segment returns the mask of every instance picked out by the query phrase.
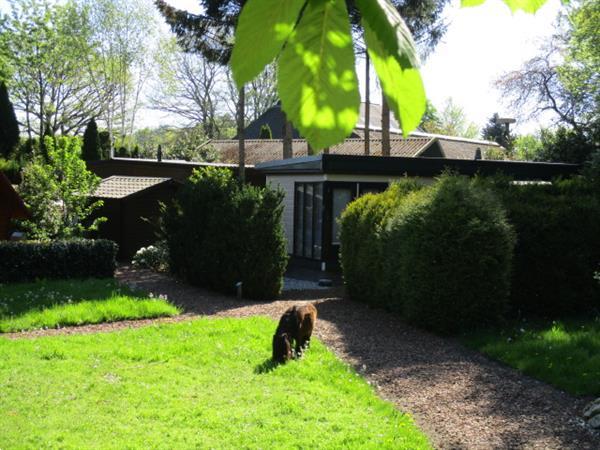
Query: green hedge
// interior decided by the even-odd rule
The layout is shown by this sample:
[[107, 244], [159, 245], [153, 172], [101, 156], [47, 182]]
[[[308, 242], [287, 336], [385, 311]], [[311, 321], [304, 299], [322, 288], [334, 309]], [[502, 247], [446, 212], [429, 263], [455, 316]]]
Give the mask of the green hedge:
[[514, 312], [553, 318], [578, 313], [591, 313], [600, 311], [600, 287], [593, 277], [600, 261], [600, 194], [582, 179], [567, 180], [548, 185], [500, 186], [499, 192], [503, 199], [510, 221], [514, 226], [518, 236], [512, 281], [511, 306]]
[[[385, 306], [385, 288], [383, 281], [376, 276], [383, 271], [383, 249], [380, 238], [383, 227], [402, 199], [411, 192], [421, 189], [422, 185], [418, 184], [414, 179], [405, 179], [390, 186], [385, 192], [378, 194], [366, 194], [350, 204], [344, 211], [340, 224], [340, 237], [342, 244], [340, 255], [340, 259], [348, 294], [353, 300], [381, 306]], [[374, 278], [379, 281], [374, 283]]]
[[287, 264], [287, 255], [281, 219], [283, 210], [283, 193], [266, 188], [259, 188], [246, 185], [240, 186], [228, 169], [205, 168], [194, 172], [179, 192], [173, 205], [164, 210], [163, 225], [170, 256], [171, 271], [189, 282], [227, 293], [235, 293], [235, 284], [240, 280], [243, 284], [243, 296], [249, 298], [272, 299], [281, 292], [284, 272]]
[[38, 279], [99, 278], [113, 277], [116, 266], [116, 260], [117, 246], [114, 242], [106, 240], [93, 240], [78, 239], [73, 240], [42, 242], [0, 242], [0, 283], [34, 281]]
[[[421, 189], [400, 189], [396, 186], [384, 193], [353, 203], [342, 217], [342, 260], [346, 285], [351, 298], [381, 305], [398, 312], [411, 323], [442, 333], [450, 333], [475, 327], [481, 324], [499, 322], [507, 308], [510, 282], [510, 269], [515, 237], [501, 204], [491, 190], [477, 187], [469, 180], [461, 177], [446, 175], [431, 186]], [[354, 242], [363, 233], [364, 245]]]

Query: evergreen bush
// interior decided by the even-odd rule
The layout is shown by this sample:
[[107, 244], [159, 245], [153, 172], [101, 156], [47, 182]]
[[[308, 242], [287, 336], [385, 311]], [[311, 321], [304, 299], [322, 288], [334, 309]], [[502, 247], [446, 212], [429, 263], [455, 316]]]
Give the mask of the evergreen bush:
[[407, 196], [390, 219], [382, 240], [384, 251], [383, 277], [388, 283], [388, 303], [391, 308], [399, 311], [410, 323], [442, 333], [453, 333], [500, 321], [507, 309], [510, 289], [510, 277], [515, 237], [502, 205], [491, 190], [475, 185], [466, 178], [446, 174], [432, 186]]
[[391, 185], [389, 189], [382, 193], [364, 195], [353, 202], [345, 209], [340, 221], [340, 260], [348, 296], [353, 300], [376, 305], [385, 305], [385, 282], [382, 278], [383, 248], [381, 244], [381, 233], [390, 217], [406, 195], [423, 187], [411, 178]]
[[600, 310], [600, 287], [592, 278], [600, 260], [600, 197], [593, 185], [582, 179], [556, 181], [551, 185], [515, 185], [499, 188], [510, 222], [514, 225], [518, 238], [516, 247], [512, 284], [511, 305], [514, 312], [551, 318], [579, 313], [592, 313]]
[[113, 277], [116, 266], [117, 243], [107, 240], [72, 239], [43, 242], [32, 241], [0, 242], [0, 283], [19, 282], [27, 282], [42, 279], [99, 278]]
[[170, 256], [171, 270], [190, 283], [227, 293], [235, 292], [237, 282], [242, 282], [244, 297], [251, 298], [272, 299], [280, 293], [287, 261], [287, 255], [281, 220], [283, 194], [278, 191], [238, 184], [229, 170], [209, 167], [195, 171], [179, 192], [175, 202], [164, 210], [162, 222]]

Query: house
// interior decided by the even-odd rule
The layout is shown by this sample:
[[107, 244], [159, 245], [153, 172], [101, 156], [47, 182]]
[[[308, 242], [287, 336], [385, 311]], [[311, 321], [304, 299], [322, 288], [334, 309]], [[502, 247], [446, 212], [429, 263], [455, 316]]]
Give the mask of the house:
[[3, 172], [0, 172], [0, 240], [9, 240], [12, 232], [11, 226], [12, 220], [19, 219], [30, 219], [30, 214], [23, 201], [12, 185], [9, 180]]
[[168, 177], [150, 177], [113, 175], [102, 180], [94, 195], [94, 199], [103, 201], [103, 206], [94, 212], [94, 217], [107, 217], [107, 221], [101, 224], [97, 233], [97, 237], [111, 240], [117, 243], [120, 248], [117, 256], [119, 260], [130, 260], [138, 249], [153, 244], [157, 239], [158, 222], [160, 215], [160, 202], [167, 204], [173, 200], [180, 183]]
[[261, 163], [255, 167], [266, 176], [267, 185], [281, 189], [285, 192], [283, 221], [288, 253], [296, 259], [325, 270], [336, 266], [339, 252], [339, 226], [337, 220], [347, 205], [356, 198], [368, 192], [380, 192], [386, 189], [391, 182], [406, 176], [415, 177], [425, 183], [430, 183], [446, 169], [470, 176], [478, 174], [491, 175], [501, 173], [511, 176], [517, 181], [549, 181], [556, 177], [573, 175], [580, 170], [580, 166], [569, 164], [482, 160], [450, 159], [438, 157], [408, 157], [404, 156], [388, 157], [327, 154]]

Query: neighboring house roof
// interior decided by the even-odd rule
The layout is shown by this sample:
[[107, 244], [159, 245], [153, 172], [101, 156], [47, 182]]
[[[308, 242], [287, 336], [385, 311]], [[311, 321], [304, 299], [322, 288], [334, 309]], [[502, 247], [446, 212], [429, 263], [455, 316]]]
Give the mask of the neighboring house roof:
[[[493, 148], [497, 149], [502, 148], [495, 142], [474, 140], [422, 133], [414, 133], [405, 139], [397, 135], [392, 135], [390, 141], [390, 156], [409, 157], [439, 157], [453, 159], [475, 159], [479, 148], [484, 159], [487, 151]], [[283, 141], [279, 139], [250, 139], [245, 141], [246, 164], [257, 164], [269, 161], [283, 159]], [[215, 140], [210, 143], [218, 151], [220, 161], [224, 163], [237, 164], [238, 160], [238, 140]], [[364, 139], [346, 139], [345, 141], [329, 148], [329, 154], [352, 155], [364, 155]], [[309, 156], [307, 141], [303, 139], [294, 139], [292, 143], [293, 157]], [[382, 156], [381, 138], [372, 136], [370, 140], [370, 156]]]
[[[268, 161], [283, 159], [283, 141], [279, 139], [245, 140], [246, 164], [256, 164]], [[406, 139], [390, 139], [391, 156], [404, 156], [411, 157], [416, 156], [434, 143], [435, 139], [424, 137], [410, 137]], [[220, 160], [225, 163], [238, 163], [238, 140], [215, 140], [210, 143], [218, 150]], [[363, 155], [364, 151], [364, 141], [360, 139], [348, 139], [343, 142], [329, 148], [329, 154]], [[307, 141], [302, 139], [292, 140], [293, 157], [309, 156]], [[370, 143], [370, 155], [381, 156], [381, 139], [372, 139]]]
[[30, 218], [30, 214], [23, 201], [12, 185], [10, 181], [3, 172], [0, 172], [0, 215], [13, 219], [26, 219]]
[[102, 180], [94, 195], [97, 198], [105, 198], [120, 199], [128, 197], [132, 195], [167, 182], [171, 182], [172, 178], [147, 177], [123, 176], [115, 175]]

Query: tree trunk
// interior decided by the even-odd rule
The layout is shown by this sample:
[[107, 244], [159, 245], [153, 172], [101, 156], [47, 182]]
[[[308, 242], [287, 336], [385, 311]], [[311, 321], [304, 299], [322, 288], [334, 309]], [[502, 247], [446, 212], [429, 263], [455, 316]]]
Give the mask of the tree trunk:
[[283, 138], [283, 159], [293, 158], [293, 149], [292, 145], [293, 133], [292, 123], [288, 120], [284, 112], [284, 117], [285, 123], [284, 121]]
[[245, 183], [245, 141], [244, 132], [245, 94], [245, 89], [243, 86], [239, 91], [239, 95], [237, 109], [237, 127], [239, 150], [239, 165], [238, 176], [240, 183]]
[[365, 101], [364, 124], [364, 153], [367, 157], [370, 153], [370, 61], [369, 56], [367, 50], [365, 50], [366, 59], [365, 62], [366, 66], [365, 81]]
[[381, 142], [382, 148], [382, 156], [390, 156], [390, 113], [389, 106], [382, 92], [382, 119], [381, 117], [382, 125], [382, 138]]

